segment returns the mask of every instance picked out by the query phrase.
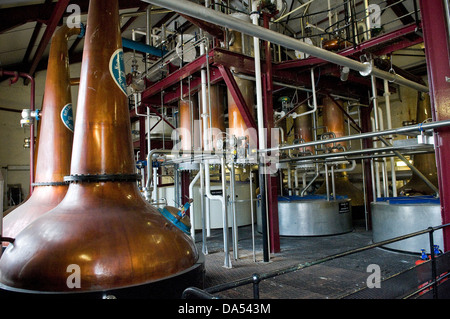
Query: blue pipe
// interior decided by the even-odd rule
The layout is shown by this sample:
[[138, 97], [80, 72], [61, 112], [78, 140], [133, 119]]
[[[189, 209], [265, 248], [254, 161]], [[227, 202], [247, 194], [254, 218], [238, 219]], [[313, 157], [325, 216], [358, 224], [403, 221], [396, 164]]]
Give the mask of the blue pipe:
[[164, 56], [167, 52], [166, 50], [162, 50], [155, 47], [151, 46], [138, 42], [134, 41], [124, 38], [122, 38], [122, 46], [126, 48], [132, 49], [137, 51], [147, 53], [155, 56], [160, 57]]

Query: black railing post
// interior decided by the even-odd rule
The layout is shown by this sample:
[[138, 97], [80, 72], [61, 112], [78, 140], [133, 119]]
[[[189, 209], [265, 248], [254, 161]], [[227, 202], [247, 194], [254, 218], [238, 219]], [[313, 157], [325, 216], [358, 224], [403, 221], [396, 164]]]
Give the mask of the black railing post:
[[253, 283], [253, 293], [254, 299], [258, 299], [260, 298], [259, 293], [259, 284], [261, 280], [260, 275], [255, 273], [255, 274], [252, 275]]
[[433, 227], [429, 227], [429, 234], [430, 250], [432, 273], [433, 293], [433, 297], [434, 299], [438, 299], [437, 285], [436, 278], [437, 278], [436, 263], [434, 251], [434, 231]]

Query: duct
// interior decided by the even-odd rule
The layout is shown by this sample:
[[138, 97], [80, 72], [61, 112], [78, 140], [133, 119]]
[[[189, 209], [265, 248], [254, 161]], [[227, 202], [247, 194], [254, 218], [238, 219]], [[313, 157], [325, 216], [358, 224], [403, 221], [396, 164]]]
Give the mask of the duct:
[[55, 32], [51, 42], [47, 72], [37, 152], [35, 181], [32, 185], [34, 190], [30, 197], [21, 205], [5, 212], [3, 231], [4, 236], [13, 238], [33, 221], [59, 204], [66, 194], [68, 186], [64, 181], [64, 176], [70, 173], [70, 160], [73, 135], [72, 96], [71, 98], [68, 43], [69, 38], [80, 33], [80, 28], [68, 28], [65, 24]]
[[[13, 292], [36, 294], [43, 296], [94, 293], [101, 295], [112, 290], [119, 293], [125, 290], [138, 296], [157, 297], [167, 296], [178, 297], [187, 286], [203, 285], [204, 267], [199, 253], [192, 239], [165, 218], [158, 210], [143, 199], [137, 186], [127, 98], [124, 85], [125, 77], [119, 23], [119, 10], [118, 1], [91, 0], [89, 4], [86, 38], [84, 49], [72, 153], [70, 175], [63, 178], [70, 183], [66, 196], [59, 205], [36, 220], [17, 235], [13, 245], [9, 245], [0, 260], [0, 278], [1, 288]], [[68, 278], [68, 265], [76, 265], [82, 285], [76, 286]], [[155, 289], [163, 283], [171, 282], [170, 289]], [[176, 281], [181, 276], [188, 281]]]
[[235, 30], [254, 37], [295, 50], [309, 54], [335, 64], [348, 67], [353, 70], [360, 72], [363, 75], [372, 75], [382, 79], [385, 79], [403, 86], [409, 87], [421, 92], [429, 92], [428, 87], [409, 80], [397, 75], [375, 68], [369, 62], [362, 63], [329, 51], [308, 44], [298, 40], [271, 30], [245, 22], [225, 14], [215, 11], [185, 0], [143, 0], [144, 2], [156, 4], [174, 11], [182, 13], [216, 24]]

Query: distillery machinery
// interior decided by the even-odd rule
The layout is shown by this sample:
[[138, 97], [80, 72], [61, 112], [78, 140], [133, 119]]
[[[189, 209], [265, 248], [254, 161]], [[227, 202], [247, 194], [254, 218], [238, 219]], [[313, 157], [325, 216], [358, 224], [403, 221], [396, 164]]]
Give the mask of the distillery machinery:
[[[240, 153], [244, 158], [258, 153], [252, 170], [257, 173], [260, 196], [256, 206], [262, 211], [257, 217], [261, 222], [258, 228], [270, 236], [269, 249], [276, 252], [276, 236], [283, 235], [307, 236], [336, 234], [352, 230], [352, 210], [361, 211], [368, 226], [370, 215], [370, 198], [377, 199], [381, 187], [385, 187], [385, 195], [389, 188], [389, 183], [396, 184], [396, 180], [389, 181], [385, 157], [397, 157], [415, 173], [419, 171], [398, 151], [409, 154], [434, 151], [425, 145], [392, 145], [390, 136], [409, 134], [414, 137], [431, 134], [427, 123], [395, 129], [388, 125], [389, 131], [379, 125], [380, 113], [377, 98], [380, 93], [386, 97], [395, 89], [392, 84], [408, 87], [421, 92], [428, 92], [428, 87], [392, 72], [388, 72], [378, 68], [376, 56], [362, 55], [359, 62], [329, 51], [345, 49], [348, 44], [344, 40], [339, 47], [326, 49], [299, 41], [274, 31], [270, 24], [277, 21], [277, 6], [257, 2], [248, 10], [252, 23], [247, 22], [207, 3], [205, 7], [184, 3], [149, 1], [189, 16], [196, 25], [213, 24], [220, 27], [207, 30], [225, 49], [213, 45], [200, 51], [201, 55], [184, 68], [174, 72], [164, 79], [154, 84], [142, 93], [143, 101], [151, 104], [154, 97], [161, 97], [169, 104], [173, 96], [165, 98], [159, 93], [179, 81], [180, 76], [188, 78], [193, 92], [218, 83], [225, 83], [229, 93], [228, 100], [236, 103], [247, 129], [253, 127], [258, 146], [252, 150], [250, 136], [248, 144], [226, 139], [220, 150], [215, 149], [211, 157], [225, 156], [225, 162], [219, 168], [232, 178], [232, 164], [237, 165]], [[275, 105], [273, 95], [275, 89], [279, 91], [289, 89], [308, 93], [307, 100], [286, 110], [290, 116], [280, 115], [283, 120], [290, 118], [290, 123], [309, 114], [314, 117], [313, 124], [314, 138], [309, 141], [298, 132], [296, 142], [279, 140], [291, 128], [275, 117]], [[278, 51], [279, 47], [305, 53], [340, 66], [337, 80], [326, 82], [329, 87], [318, 92], [314, 86], [321, 78], [321, 70], [312, 68], [305, 62], [301, 80], [292, 78], [289, 67], [296, 65], [288, 59], [283, 65], [283, 49]], [[262, 50], [259, 41], [255, 40], [252, 54], [236, 54], [229, 39], [238, 40], [235, 31], [264, 41]], [[365, 97], [340, 88], [355, 72], [366, 80]], [[334, 203], [333, 213], [320, 218], [311, 207], [317, 202]], [[245, 95], [246, 89], [241, 80], [252, 80], [255, 91], [254, 107], [248, 105]], [[201, 107], [204, 133], [209, 126], [208, 108]], [[205, 180], [211, 178], [209, 161], [203, 157]], [[350, 180], [356, 171], [363, 175], [363, 183], [358, 185]], [[286, 132], [273, 134], [279, 139], [270, 140], [268, 131], [277, 127]], [[233, 123], [236, 119], [232, 105], [228, 104], [228, 122]], [[314, 231], [314, 224], [334, 226], [332, 230]], [[351, 108], [357, 109], [360, 116], [357, 122], [348, 114]], [[355, 127], [358, 134], [343, 133], [345, 125]], [[233, 35], [226, 38], [218, 30], [225, 26]], [[228, 224], [224, 223], [224, 248], [226, 256], [228, 238], [225, 233]], [[276, 161], [277, 171], [262, 175]], [[356, 148], [354, 143], [351, 148], [345, 144], [350, 141], [361, 141], [360, 147]], [[370, 41], [372, 35], [364, 34], [357, 41]], [[374, 110], [372, 129], [367, 110]], [[298, 215], [317, 217], [317, 222]], [[224, 201], [224, 190], [216, 199]], [[204, 99], [213, 107], [209, 94]], [[374, 27], [369, 24], [362, 29], [367, 31]], [[229, 214], [224, 204], [223, 215]], [[299, 107], [306, 102], [306, 110]], [[332, 214], [342, 220], [336, 222]], [[322, 207], [317, 210], [321, 212], [327, 210]], [[203, 75], [194, 80], [197, 73]], [[304, 181], [300, 188], [300, 178]], [[156, 161], [158, 156], [149, 160]], [[211, 138], [206, 134], [206, 141]]]
[[[446, 119], [435, 120], [432, 95], [426, 83], [393, 67], [392, 52], [424, 42], [415, 22], [390, 32], [374, 23], [366, 1], [356, 4], [351, 1], [306, 1], [293, 10], [283, 1], [206, 1], [201, 4], [184, 0], [145, 0], [139, 12], [119, 14], [119, 1], [90, 0], [73, 137], [61, 114], [69, 114], [70, 97], [67, 64], [67, 39], [80, 31], [61, 26], [53, 36], [43, 107], [33, 196], [4, 217], [3, 237], [10, 237], [10, 242], [0, 259], [0, 287], [2, 293], [47, 296], [137, 297], [142, 298], [178, 297], [187, 286], [203, 287], [209, 238], [213, 229], [223, 231], [223, 268], [232, 268], [233, 260], [239, 259], [240, 227], [252, 227], [253, 257], [256, 262], [256, 250], [261, 249], [264, 263], [280, 250], [280, 236], [335, 236], [353, 231], [355, 223], [363, 222], [376, 242], [445, 223], [442, 211], [443, 197], [439, 182], [439, 158], [436, 154], [437, 132], [450, 123]], [[417, 109], [415, 122], [393, 128], [390, 94], [401, 96], [404, 88], [414, 92]], [[428, 248], [426, 238], [419, 238], [401, 241], [385, 248], [418, 253]], [[145, 17], [145, 28], [132, 29], [132, 40], [123, 38], [118, 29], [126, 27], [122, 17]], [[67, 285], [68, 265], [80, 266], [81, 287], [71, 288]], [[301, 21], [300, 33], [290, 32], [290, 18]], [[328, 10], [315, 13], [309, 10], [317, 3], [325, 4]], [[169, 13], [159, 24], [151, 19], [160, 12]], [[436, 236], [439, 247], [445, 247], [445, 237], [442, 231]], [[261, 247], [255, 245], [257, 231], [262, 237]], [[406, 166], [408, 170], [400, 170], [396, 163]]]
[[[91, 1], [89, 8], [77, 111], [70, 174], [63, 179], [70, 182], [66, 195], [59, 205], [30, 224], [15, 237], [13, 245], [8, 246], [1, 258], [0, 274], [2, 289], [7, 292], [49, 296], [77, 295], [82, 296], [120, 296], [156, 298], [179, 296], [186, 286], [203, 286], [203, 264], [201, 256], [191, 238], [170, 222], [154, 207], [143, 199], [137, 187], [126, 92], [125, 75], [119, 26], [118, 1]], [[80, 285], [74, 288], [68, 281], [67, 272], [72, 266], [79, 270]], [[163, 285], [171, 288], [160, 289]]]

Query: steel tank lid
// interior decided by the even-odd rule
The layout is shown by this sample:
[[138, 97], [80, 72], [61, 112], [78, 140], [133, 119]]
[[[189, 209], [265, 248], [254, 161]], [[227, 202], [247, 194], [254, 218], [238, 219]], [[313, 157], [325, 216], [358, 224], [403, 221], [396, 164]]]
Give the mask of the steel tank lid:
[[[325, 195], [310, 195], [302, 196], [294, 195], [292, 196], [278, 196], [278, 202], [283, 201], [281, 202], [288, 201], [288, 202], [295, 201], [299, 201], [318, 200], [327, 200], [327, 196]], [[335, 197], [331, 196], [330, 195], [330, 199], [337, 200], [341, 200], [348, 199], [348, 195], [336, 195]]]
[[414, 204], [440, 204], [440, 199], [435, 197], [431, 195], [424, 195], [422, 196], [411, 196], [389, 197], [381, 197], [376, 199], [376, 202], [384, 202], [393, 205]]

